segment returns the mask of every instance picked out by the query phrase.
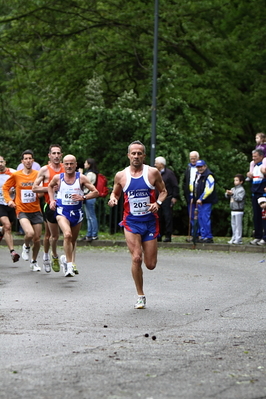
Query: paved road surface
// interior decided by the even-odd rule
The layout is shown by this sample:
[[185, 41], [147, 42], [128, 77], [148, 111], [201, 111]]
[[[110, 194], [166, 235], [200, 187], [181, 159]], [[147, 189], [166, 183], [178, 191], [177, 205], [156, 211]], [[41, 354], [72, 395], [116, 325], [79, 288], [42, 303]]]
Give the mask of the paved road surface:
[[127, 398], [158, 399], [172, 398], [189, 399], [220, 398], [259, 399], [266, 398], [266, 364], [265, 360], [266, 330], [266, 263], [264, 254], [216, 252], [160, 249], [157, 270], [144, 272], [145, 289], [147, 297], [147, 310], [137, 310], [133, 308], [136, 299], [134, 286], [130, 273], [130, 258], [125, 248], [78, 248], [77, 261], [80, 274], [73, 278], [66, 278], [60, 273], [30, 272], [28, 262], [11, 263], [7, 249], [3, 247], [0, 251], [0, 266], [1, 270], [0, 291], [1, 352], [0, 357], [0, 398], [7, 399], [71, 399], [75, 398], [88, 399], [123, 399]]

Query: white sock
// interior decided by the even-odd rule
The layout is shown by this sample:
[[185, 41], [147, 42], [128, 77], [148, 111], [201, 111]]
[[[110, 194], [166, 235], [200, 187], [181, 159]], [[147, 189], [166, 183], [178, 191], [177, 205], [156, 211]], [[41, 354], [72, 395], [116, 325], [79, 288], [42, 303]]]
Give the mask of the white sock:
[[44, 262], [45, 260], [49, 260], [50, 259], [49, 254], [50, 253], [45, 253], [44, 252], [43, 257]]

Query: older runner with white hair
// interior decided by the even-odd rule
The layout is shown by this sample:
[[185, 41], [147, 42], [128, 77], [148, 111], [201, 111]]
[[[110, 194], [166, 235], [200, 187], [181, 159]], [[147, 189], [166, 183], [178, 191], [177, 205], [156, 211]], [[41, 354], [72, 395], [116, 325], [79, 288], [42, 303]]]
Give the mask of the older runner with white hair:
[[[62, 266], [66, 277], [71, 277], [75, 276], [73, 261], [76, 242], [80, 229], [83, 218], [82, 205], [84, 200], [98, 197], [99, 193], [95, 186], [91, 184], [88, 178], [83, 174], [79, 172], [76, 172], [77, 164], [76, 158], [70, 154], [63, 157], [63, 163], [65, 171], [64, 173], [56, 174], [48, 185], [48, 192], [50, 200], [50, 209], [56, 210], [56, 218], [59, 226], [62, 231], [64, 238], [64, 248], [65, 254], [60, 257], [61, 266]], [[54, 198], [54, 187], [58, 186], [57, 195], [57, 199]], [[85, 195], [83, 189], [85, 187], [89, 189], [89, 193]]]

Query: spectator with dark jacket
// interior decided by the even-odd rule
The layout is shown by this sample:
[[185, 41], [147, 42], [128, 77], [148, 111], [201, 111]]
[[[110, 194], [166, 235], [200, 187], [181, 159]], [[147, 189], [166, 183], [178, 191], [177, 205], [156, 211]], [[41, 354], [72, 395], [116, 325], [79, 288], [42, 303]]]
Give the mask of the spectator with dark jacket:
[[199, 242], [204, 243], [213, 243], [213, 237], [211, 227], [211, 219], [212, 205], [217, 203], [217, 196], [215, 188], [215, 181], [214, 177], [212, 173], [208, 168], [206, 162], [203, 160], [198, 160], [196, 164], [197, 170], [193, 188], [193, 201], [196, 205], [198, 209], [198, 217], [201, 239], [199, 239]]
[[263, 231], [263, 226], [262, 221], [260, 204], [257, 202], [260, 197], [266, 196], [265, 190], [266, 188], [266, 176], [265, 178], [266, 171], [263, 165], [263, 161], [264, 155], [262, 149], [256, 149], [252, 151], [252, 156], [254, 163], [254, 168], [252, 174], [252, 182], [251, 186], [252, 198], [253, 218], [254, 226], [254, 238], [250, 242], [251, 245], [264, 245], [263, 240], [266, 244], [266, 232]]
[[[189, 161], [190, 161], [185, 171], [184, 176], [184, 193], [187, 204], [190, 223], [191, 223], [191, 230], [190, 229], [188, 230], [193, 231], [194, 221], [194, 217], [195, 205], [193, 202], [193, 186], [197, 170], [196, 165], [196, 163], [199, 159], [199, 153], [196, 151], [191, 151], [189, 155]], [[191, 238], [187, 238], [186, 241], [190, 241], [193, 239]]]
[[162, 235], [166, 235], [165, 236], [164, 242], [171, 242], [171, 238], [173, 231], [173, 205], [176, 203], [178, 195], [178, 184], [177, 179], [173, 171], [167, 168], [166, 167], [166, 161], [164, 157], [157, 157], [155, 160], [155, 166], [159, 171], [165, 184], [166, 188], [168, 194], [167, 197], [161, 205], [158, 213], [159, 217], [160, 231], [160, 236], [158, 241], [162, 241]]

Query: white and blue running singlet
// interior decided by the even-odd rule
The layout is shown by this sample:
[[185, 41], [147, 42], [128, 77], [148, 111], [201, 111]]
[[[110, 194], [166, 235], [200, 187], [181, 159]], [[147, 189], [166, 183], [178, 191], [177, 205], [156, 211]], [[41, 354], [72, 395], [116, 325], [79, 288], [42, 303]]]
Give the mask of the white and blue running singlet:
[[60, 186], [58, 191], [56, 200], [57, 208], [56, 210], [58, 215], [65, 216], [70, 222], [71, 226], [74, 226], [79, 223], [83, 220], [83, 216], [82, 207], [83, 201], [76, 201], [72, 199], [72, 194], [77, 194], [83, 196], [83, 191], [80, 185], [80, 173], [76, 171], [76, 178], [73, 184], [69, 184], [65, 182], [64, 177], [64, 173], [60, 173]]
[[126, 183], [123, 189], [124, 195], [124, 215], [123, 220], [133, 221], [138, 222], [143, 221], [150, 221], [159, 216], [153, 213], [148, 210], [151, 203], [156, 202], [156, 198], [155, 187], [149, 182], [148, 177], [148, 173], [149, 165], [143, 165], [143, 172], [141, 176], [137, 177], [132, 177], [130, 173], [130, 167], [125, 168], [126, 176]]

